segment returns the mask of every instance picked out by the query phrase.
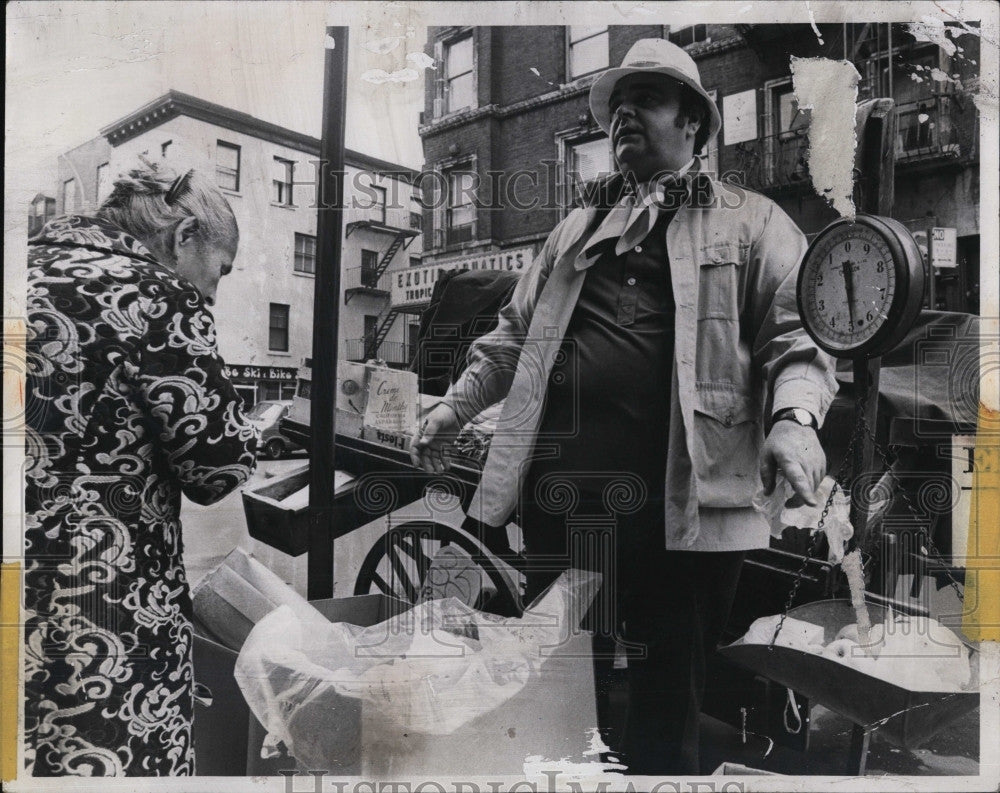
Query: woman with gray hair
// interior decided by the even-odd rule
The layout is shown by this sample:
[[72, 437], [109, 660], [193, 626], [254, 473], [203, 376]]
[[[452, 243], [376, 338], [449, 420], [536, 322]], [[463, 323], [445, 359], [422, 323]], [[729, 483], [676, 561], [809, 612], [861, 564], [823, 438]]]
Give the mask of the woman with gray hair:
[[25, 759], [32, 775], [186, 775], [194, 773], [191, 601], [182, 560], [180, 513], [181, 493], [199, 504], [212, 504], [247, 481], [255, 463], [257, 436], [218, 356], [211, 306], [221, 277], [230, 271], [239, 241], [236, 220], [224, 197], [207, 178], [193, 170], [179, 173], [146, 162], [116, 181], [113, 192], [92, 217], [68, 216], [52, 220], [29, 243], [27, 331], [25, 535]]

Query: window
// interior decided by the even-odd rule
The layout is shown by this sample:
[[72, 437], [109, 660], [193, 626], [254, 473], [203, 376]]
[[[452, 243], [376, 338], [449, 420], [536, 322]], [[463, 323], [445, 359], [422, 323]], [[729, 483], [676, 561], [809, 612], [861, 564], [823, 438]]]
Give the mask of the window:
[[410, 211], [410, 228], [418, 231], [422, 229], [422, 213], [418, 211]]
[[606, 137], [602, 136], [593, 139], [567, 144], [566, 171], [566, 196], [569, 206], [575, 205], [580, 199], [586, 184], [602, 175], [615, 171], [609, 141]]
[[103, 163], [97, 167], [96, 176], [96, 200], [98, 204], [102, 203], [108, 196], [111, 191], [110, 168], [109, 163]]
[[475, 93], [474, 74], [473, 38], [471, 33], [446, 44], [444, 49], [445, 103], [445, 112], [449, 113], [477, 106]]
[[609, 63], [608, 27], [599, 26], [568, 26], [568, 46], [569, 58], [568, 71], [570, 80], [608, 67]]
[[160, 149], [161, 147], [161, 158], [166, 158], [169, 150], [172, 144], [172, 140], [169, 140], [162, 143]]
[[292, 206], [293, 200], [294, 162], [278, 157], [274, 157], [273, 169], [274, 168], [272, 199], [274, 203], [286, 206]]
[[809, 121], [808, 113], [799, 110], [791, 81], [788, 80], [767, 86], [768, 108], [766, 121], [767, 135], [765, 139], [766, 175], [768, 186], [802, 182], [808, 178], [806, 155], [808, 139], [806, 135]]
[[772, 120], [775, 125], [772, 132], [777, 133], [787, 132], [792, 129], [797, 120], [798, 108], [793, 91], [793, 87], [791, 83], [774, 88], [772, 110]]
[[62, 187], [62, 200], [64, 213], [71, 213], [77, 211], [78, 207], [77, 200], [76, 180], [73, 177], [64, 181]]
[[446, 241], [447, 245], [474, 240], [475, 236], [476, 215], [474, 202], [475, 182], [475, 174], [468, 171], [458, 171], [448, 173], [448, 197], [445, 221]]
[[377, 288], [378, 276], [378, 252], [373, 250], [361, 249], [361, 280], [362, 286], [369, 288]]
[[669, 35], [670, 41], [678, 46], [685, 47], [700, 43], [707, 43], [711, 41], [707, 33], [707, 26], [703, 24], [698, 25], [684, 26], [671, 31]]
[[365, 314], [363, 318], [364, 326], [364, 339], [367, 340], [374, 339], [378, 324], [378, 317], [375, 315], [369, 315]]
[[270, 303], [269, 308], [269, 350], [274, 351], [285, 352], [289, 351], [289, 308], [288, 304]]
[[407, 325], [407, 348], [405, 352], [405, 363], [411, 363], [416, 353], [419, 338], [420, 326], [418, 323], [411, 323]]
[[420, 266], [421, 262], [420, 256], [411, 255], [409, 258], [409, 267], [416, 267]]
[[263, 400], [278, 401], [281, 397], [281, 388], [280, 383], [265, 382], [260, 385]]
[[239, 146], [218, 140], [217, 145], [216, 173], [218, 187], [238, 193], [240, 185], [240, 164], [241, 154]]
[[295, 242], [294, 261], [293, 268], [295, 272], [315, 274], [316, 270], [316, 237], [311, 235], [295, 233]]
[[374, 192], [374, 197], [370, 206], [370, 217], [371, 219], [384, 224], [386, 220], [387, 188], [375, 185], [371, 185], [369, 189]]

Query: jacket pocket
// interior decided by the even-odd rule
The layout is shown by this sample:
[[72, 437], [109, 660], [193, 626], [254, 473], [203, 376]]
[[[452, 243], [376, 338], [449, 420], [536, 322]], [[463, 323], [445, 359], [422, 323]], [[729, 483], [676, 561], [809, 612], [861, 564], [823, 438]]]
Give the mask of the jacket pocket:
[[758, 459], [762, 438], [758, 409], [755, 401], [729, 384], [699, 383], [696, 387], [693, 450], [692, 460], [697, 481], [700, 506], [712, 507], [748, 507], [760, 485]]
[[738, 242], [723, 242], [705, 246], [699, 250], [697, 259], [699, 274], [698, 320], [715, 319], [738, 320], [741, 312], [742, 298], [746, 256]]

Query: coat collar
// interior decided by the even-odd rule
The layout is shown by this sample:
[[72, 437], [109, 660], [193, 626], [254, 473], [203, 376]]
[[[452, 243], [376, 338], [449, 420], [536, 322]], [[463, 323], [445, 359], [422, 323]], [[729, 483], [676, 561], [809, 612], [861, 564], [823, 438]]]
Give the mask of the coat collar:
[[78, 215], [69, 215], [55, 218], [45, 225], [36, 236], [29, 241], [33, 245], [43, 245], [48, 244], [79, 247], [156, 262], [155, 258], [143, 243], [114, 224], [102, 218]]
[[[585, 230], [581, 238], [587, 240], [580, 248], [574, 263], [576, 270], [585, 270], [594, 264], [600, 256], [594, 247], [605, 241], [618, 238], [622, 233], [630, 216], [634, 200], [621, 174], [616, 174], [599, 187], [595, 194], [602, 200], [586, 208]], [[702, 209], [714, 206], [716, 198], [713, 180], [709, 175], [697, 170], [690, 170], [679, 179], [684, 191], [678, 212], [688, 207]], [[608, 201], [612, 196], [616, 199], [612, 205]]]

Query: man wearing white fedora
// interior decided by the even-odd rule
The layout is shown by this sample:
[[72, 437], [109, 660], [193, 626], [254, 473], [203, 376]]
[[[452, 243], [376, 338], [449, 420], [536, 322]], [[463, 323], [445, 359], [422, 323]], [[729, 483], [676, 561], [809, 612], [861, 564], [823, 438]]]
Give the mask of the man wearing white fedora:
[[[767, 198], [700, 172], [696, 155], [718, 132], [722, 122], [689, 55], [664, 39], [636, 41], [621, 64], [599, 76], [590, 89], [590, 111], [609, 136], [619, 172], [556, 227], [500, 314], [498, 327], [471, 347], [468, 367], [415, 436], [411, 453], [414, 463], [431, 472], [447, 468], [446, 449], [461, 425], [501, 398], [505, 403], [469, 516], [494, 546], [506, 543], [502, 528], [513, 518], [522, 529], [530, 598], [565, 567], [590, 567], [605, 575], [605, 587], [587, 625], [596, 630], [595, 649], [610, 638], [626, 644], [628, 655], [628, 712], [619, 750], [631, 773], [698, 773], [698, 718], [704, 691], [706, 654], [713, 652], [728, 618], [744, 553], [768, 544], [769, 527], [750, 502], [761, 485], [770, 493], [780, 470], [801, 500], [811, 504], [827, 463], [815, 433], [836, 392], [833, 360], [815, 347], [801, 327], [795, 296], [796, 274], [807, 241], [788, 216]], [[611, 530], [603, 545], [582, 535], [601, 520]], [[583, 557], [574, 548], [597, 549]]]

